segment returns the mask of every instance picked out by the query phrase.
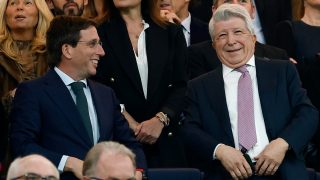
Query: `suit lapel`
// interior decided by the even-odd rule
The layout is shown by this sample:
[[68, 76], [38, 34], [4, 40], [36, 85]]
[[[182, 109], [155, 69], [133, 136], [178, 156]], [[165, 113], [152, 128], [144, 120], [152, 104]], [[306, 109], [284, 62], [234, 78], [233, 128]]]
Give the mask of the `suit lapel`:
[[271, 121], [273, 120], [272, 116], [272, 112], [276, 112], [273, 108], [273, 104], [275, 103], [276, 95], [277, 95], [275, 91], [277, 87], [277, 76], [276, 71], [272, 70], [272, 68], [266, 67], [271, 65], [271, 64], [267, 62], [271, 60], [258, 58], [256, 56], [256, 75], [258, 84], [258, 88], [261, 106], [264, 119], [268, 135], [272, 134], [272, 130], [270, 129], [271, 125]]
[[224, 83], [222, 73], [222, 66], [220, 65], [217, 69], [212, 72], [212, 76], [206, 80], [208, 81], [204, 83], [209, 87], [206, 89], [210, 100], [210, 104], [211, 108], [216, 113], [218, 120], [222, 121], [223, 126], [225, 131], [228, 136], [229, 140], [232, 140], [234, 146], [234, 142], [231, 127], [230, 119], [226, 101], [224, 86]]
[[107, 24], [106, 29], [106, 36], [107, 42], [108, 40], [111, 48], [112, 48], [112, 52], [114, 52], [116, 57], [116, 61], [119, 61], [120, 65], [139, 92], [143, 95], [143, 92], [142, 85], [137, 65], [132, 45], [128, 35], [127, 29], [124, 22], [121, 18], [117, 18], [117, 19], [111, 21]]
[[[69, 91], [60, 78], [56, 73], [54, 70], [50, 70], [45, 77], [44, 82], [44, 88], [49, 97], [55, 103], [57, 107], [70, 123], [72, 127], [69, 128], [73, 128], [78, 132], [78, 134], [82, 139], [86, 141], [86, 144], [92, 144], [89, 137], [86, 132], [86, 130], [82, 122], [81, 117], [73, 100]], [[64, 128], [68, 128], [70, 127], [61, 127]]]
[[[150, 25], [148, 29], [146, 29], [146, 45], [147, 49], [148, 65], [148, 98], [152, 97], [156, 91], [158, 87], [162, 77], [164, 76], [163, 73], [165, 65], [169, 62], [166, 61], [172, 57], [169, 57], [168, 43], [169, 45], [167, 31], [165, 31], [160, 27], [159, 27], [151, 22], [148, 24]], [[160, 46], [161, 50], [159, 48]]]
[[96, 111], [98, 124], [99, 128], [100, 136], [98, 140], [99, 143], [100, 141], [100, 139], [106, 139], [105, 134], [106, 136], [106, 127], [108, 127], [107, 122], [105, 119], [108, 117], [111, 117], [108, 115], [104, 113], [106, 113], [105, 109], [103, 105], [104, 103], [102, 102], [106, 100], [100, 96], [99, 97], [99, 93], [96, 88], [94, 84], [91, 80], [89, 80], [87, 81], [91, 92], [92, 98], [94, 105], [94, 107]]

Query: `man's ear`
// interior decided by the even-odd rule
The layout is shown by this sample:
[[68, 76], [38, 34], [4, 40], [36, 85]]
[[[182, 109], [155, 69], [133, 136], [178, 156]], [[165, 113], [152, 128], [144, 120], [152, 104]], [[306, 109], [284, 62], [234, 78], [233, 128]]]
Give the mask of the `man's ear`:
[[65, 44], [61, 47], [62, 55], [64, 56], [68, 59], [71, 59], [72, 57], [72, 50], [71, 45]]
[[47, 6], [48, 4], [49, 9], [54, 9], [54, 7], [53, 0], [46, 0]]

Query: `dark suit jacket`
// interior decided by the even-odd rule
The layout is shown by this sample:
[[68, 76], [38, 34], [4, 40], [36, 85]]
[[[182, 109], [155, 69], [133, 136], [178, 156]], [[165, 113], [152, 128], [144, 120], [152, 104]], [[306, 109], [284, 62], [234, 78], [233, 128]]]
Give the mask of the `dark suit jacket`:
[[[288, 143], [291, 148], [287, 153], [283, 162], [278, 171], [280, 176], [285, 179], [292, 175], [291, 179], [303, 179], [306, 174], [302, 157], [302, 153], [303, 149], [314, 133], [316, 129], [318, 121], [318, 112], [311, 104], [307, 96], [305, 90], [301, 88], [299, 77], [294, 65], [288, 61], [264, 59], [256, 57], [256, 72], [260, 101], [268, 138], [271, 141], [279, 137], [283, 138]], [[184, 129], [185, 141], [192, 155], [194, 165], [200, 165], [209, 177], [219, 177], [223, 179], [229, 176], [218, 160], [213, 160], [213, 153], [216, 146], [221, 143], [234, 147], [234, 143], [225, 95], [224, 84], [222, 73], [222, 66], [220, 65], [216, 70], [190, 81], [188, 88], [186, 101], [188, 105], [185, 111], [186, 120]]]
[[[89, 137], [81, 120], [81, 116], [76, 106], [68, 89], [54, 70], [50, 70], [44, 77], [31, 81], [19, 85], [16, 94], [11, 115], [11, 141], [12, 152], [14, 157], [27, 155], [34, 153], [40, 154], [46, 157], [51, 160], [57, 167], [63, 155], [72, 156], [83, 160], [86, 154], [93, 145], [90, 141]], [[98, 83], [88, 80], [88, 84], [90, 88], [99, 126], [100, 135], [99, 142], [111, 140], [120, 142], [133, 150], [137, 156], [138, 165], [146, 169], [144, 154], [139, 143], [135, 139], [132, 131], [130, 130], [127, 122], [122, 115], [116, 97], [111, 89]], [[73, 179], [66, 173], [62, 173], [62, 179]]]
[[[212, 42], [210, 41], [206, 41], [201, 43], [200, 43], [192, 45], [193, 46], [188, 47], [188, 54], [189, 58], [188, 65], [188, 73], [189, 79], [192, 79], [200, 75], [208, 72], [214, 69], [220, 65], [221, 63], [217, 56], [215, 49], [212, 46]], [[256, 42], [255, 49], [255, 55], [259, 57], [265, 58], [276, 59], [281, 59], [288, 60], [289, 58], [287, 54], [284, 50], [271, 46], [265, 45], [258, 42]]]
[[[173, 162], [181, 153], [170, 146], [174, 144], [166, 144], [172, 140], [168, 140], [176, 137], [176, 132], [171, 132], [177, 123], [176, 118], [182, 111], [182, 106], [186, 88], [186, 63], [187, 59], [186, 54], [186, 46], [184, 36], [180, 27], [175, 25], [171, 24], [166, 27], [160, 27], [149, 19], [145, 19], [149, 26], [145, 31], [146, 35], [146, 46], [148, 62], [148, 76], [147, 99], [145, 98], [134, 52], [130, 41], [125, 23], [120, 16], [108, 22], [104, 23], [97, 29], [104, 48], [106, 52], [105, 56], [100, 59], [97, 70], [97, 74], [94, 79], [107, 85], [113, 88], [120, 102], [124, 104], [126, 109], [133, 117], [136, 121], [140, 122], [151, 119], [160, 111], [167, 113], [171, 120], [169, 128], [164, 128], [162, 133], [156, 144], [151, 146], [145, 146], [145, 150], [148, 160], [148, 164], [154, 166], [171, 166], [180, 165], [179, 163]], [[153, 158], [157, 159], [155, 165], [149, 161]], [[168, 163], [165, 161], [171, 161], [172, 163]]]
[[291, 5], [291, 0], [255, 0], [256, 8], [257, 12], [259, 13], [259, 17], [261, 24], [262, 28], [266, 41], [267, 44], [275, 45], [275, 39], [274, 34], [276, 25], [280, 22], [286, 20], [291, 20], [292, 18]]
[[208, 24], [195, 17], [191, 16], [190, 31], [190, 44], [193, 44], [205, 41], [211, 39], [209, 34], [208, 25]]

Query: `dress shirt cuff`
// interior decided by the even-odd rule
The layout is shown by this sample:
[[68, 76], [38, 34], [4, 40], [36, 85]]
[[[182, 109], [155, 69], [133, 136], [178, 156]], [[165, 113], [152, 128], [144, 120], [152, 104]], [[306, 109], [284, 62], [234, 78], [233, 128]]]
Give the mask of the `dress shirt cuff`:
[[221, 143], [219, 143], [215, 148], [213, 154], [213, 160], [216, 160], [217, 159], [216, 155], [216, 151], [219, 146], [223, 144]]
[[63, 155], [58, 166], [58, 170], [61, 174], [63, 172], [66, 162], [69, 156]]

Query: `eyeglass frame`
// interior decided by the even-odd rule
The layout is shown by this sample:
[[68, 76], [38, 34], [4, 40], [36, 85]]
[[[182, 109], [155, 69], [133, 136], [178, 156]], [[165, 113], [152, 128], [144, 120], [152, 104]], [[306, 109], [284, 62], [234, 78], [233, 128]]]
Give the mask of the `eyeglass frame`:
[[49, 178], [53, 178], [51, 180], [58, 180], [60, 179], [52, 175], [46, 176], [42, 176], [36, 173], [24, 173], [26, 174], [13, 178], [9, 179], [12, 180], [17, 180], [22, 178], [26, 179], [28, 178], [32, 178], [27, 176], [33, 175], [32, 176], [37, 178], [41, 178], [41, 180], [50, 180]]
[[[90, 180], [107, 180], [109, 179], [105, 179], [94, 177], [89, 177]], [[132, 178], [128, 179], [130, 180], [136, 180], [136, 178], [134, 177]]]
[[102, 42], [99, 38], [99, 40], [95, 39], [87, 41], [82, 41], [80, 40], [76, 43], [87, 43], [85, 44], [91, 48], [97, 48], [98, 45], [102, 46]]

